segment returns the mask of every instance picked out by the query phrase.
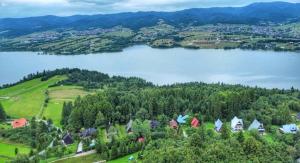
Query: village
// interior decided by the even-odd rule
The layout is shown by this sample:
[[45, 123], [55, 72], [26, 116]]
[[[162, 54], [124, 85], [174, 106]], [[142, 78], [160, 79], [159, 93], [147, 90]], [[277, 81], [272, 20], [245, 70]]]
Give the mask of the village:
[[[107, 130], [102, 128], [91, 128], [83, 129], [78, 133], [72, 133], [68, 131], [63, 131], [62, 129], [58, 128], [44, 120], [41, 121], [46, 124], [44, 125], [48, 126], [48, 130], [53, 130], [51, 129], [56, 128], [59, 134], [58, 137], [60, 143], [53, 143], [56, 141], [55, 138], [51, 142], [46, 149], [39, 151], [38, 154], [41, 157], [46, 157], [46, 153], [56, 146], [58, 145], [62, 145], [68, 148], [70, 147], [76, 149], [73, 153], [69, 153], [69, 154], [58, 159], [58, 162], [63, 161], [67, 159], [86, 156], [95, 154], [96, 152], [95, 148], [96, 144], [96, 140], [106, 135], [106, 138], [103, 138], [108, 142], [113, 141], [114, 137], [118, 137], [123, 134], [124, 135], [131, 135], [136, 134], [138, 135], [135, 140], [138, 143], [143, 144], [148, 141], [146, 136], [142, 132], [134, 133], [136, 131], [133, 127], [134, 120], [130, 120], [125, 126], [119, 125], [115, 126], [111, 125]], [[192, 136], [186, 132], [190, 129], [195, 129], [202, 126], [206, 126], [206, 129], [212, 129], [217, 133], [221, 133], [224, 127], [228, 124], [230, 130], [233, 134], [241, 132], [247, 132], [254, 131], [258, 133], [259, 135], [264, 136], [268, 134], [265, 129], [263, 124], [255, 118], [249, 126], [245, 126], [242, 119], [235, 116], [230, 122], [223, 122], [219, 119], [216, 120], [213, 125], [209, 122], [201, 122], [198, 118], [194, 116], [184, 115], [180, 115], [175, 119], [170, 120], [169, 124], [167, 128], [174, 130], [177, 135], [180, 130], [185, 138]], [[281, 134], [295, 134], [299, 132], [299, 128], [296, 124], [292, 123], [290, 124], [286, 124], [281, 126], [278, 130]], [[30, 122], [24, 118], [19, 118], [21, 119], [16, 119], [10, 122], [12, 129], [25, 128], [30, 126]], [[145, 120], [146, 124], [147, 122], [152, 132], [157, 128], [162, 127], [159, 121], [155, 120]], [[136, 159], [133, 155], [129, 154], [127, 157], [129, 161], [133, 161]], [[103, 135], [98, 133], [106, 133]], [[35, 156], [31, 156], [32, 160]], [[102, 162], [106, 160], [104, 160], [98, 160]], [[299, 119], [300, 118], [300, 114], [298, 114]]]

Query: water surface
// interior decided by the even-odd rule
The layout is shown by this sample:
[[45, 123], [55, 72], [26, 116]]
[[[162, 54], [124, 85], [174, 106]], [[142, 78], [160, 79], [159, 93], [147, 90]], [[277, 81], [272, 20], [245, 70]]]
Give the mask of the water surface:
[[217, 50], [213, 49], [207, 50], [206, 49], [196, 50], [179, 48], [167, 49], [154, 49], [147, 46], [133, 46], [122, 51], [124, 52], [82, 55], [68, 56], [44, 55], [39, 55], [35, 52], [0, 52], [0, 85], [15, 82], [19, 80], [24, 76], [30, 73], [45, 70], [52, 70], [67, 67], [101, 71], [110, 75], [133, 76], [140, 77], [159, 85], [177, 83], [198, 81], [201, 82], [212, 83], [221, 82], [231, 84], [239, 84], [271, 88], [292, 88], [290, 87], [300, 88], [300, 53], [284, 52], [261, 51], [229, 50]]

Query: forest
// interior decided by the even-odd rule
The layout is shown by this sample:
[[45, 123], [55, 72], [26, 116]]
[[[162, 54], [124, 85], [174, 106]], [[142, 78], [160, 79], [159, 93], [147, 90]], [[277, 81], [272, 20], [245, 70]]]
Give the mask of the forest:
[[[0, 130], [1, 137], [12, 139], [18, 142], [26, 143], [34, 148], [43, 149], [51, 140], [51, 136], [59, 139], [59, 135], [63, 133], [71, 133], [76, 140], [80, 139], [77, 135], [85, 129], [94, 128], [98, 130], [107, 132], [107, 137], [100, 132], [92, 136], [96, 141], [96, 149], [102, 159], [110, 160], [139, 151], [138, 158], [141, 162], [292, 162], [300, 157], [300, 134], [281, 134], [278, 129], [282, 125], [292, 123], [300, 124], [296, 116], [300, 109], [300, 94], [299, 90], [292, 88], [288, 90], [268, 89], [238, 85], [194, 83], [176, 84], [171, 85], [157, 86], [138, 78], [128, 78], [116, 76], [109, 76], [100, 72], [74, 69], [61, 69], [53, 71], [45, 71], [41, 73], [32, 74], [25, 78], [21, 82], [37, 78], [47, 80], [56, 75], [66, 75], [67, 78], [53, 85], [74, 85], [81, 86], [85, 89], [96, 89], [97, 93], [78, 98], [73, 102], [66, 102], [63, 106], [61, 122], [62, 131], [53, 128], [47, 131], [44, 122], [37, 123], [32, 119], [29, 127], [16, 130]], [[242, 118], [245, 126], [249, 126], [252, 121], [256, 119], [263, 123], [266, 130], [266, 135], [261, 135], [256, 131], [232, 132], [228, 123], [235, 116]], [[121, 137], [115, 136], [116, 126], [125, 126], [132, 119], [132, 132]], [[176, 119], [180, 115], [189, 115], [186, 124], [182, 124], [176, 129], [169, 127], [169, 123], [172, 119]], [[218, 118], [225, 122], [221, 132], [216, 132], [212, 126]], [[200, 122], [200, 127], [190, 127], [191, 120], [195, 116]], [[87, 146], [93, 138], [84, 139], [86, 150], [91, 149]], [[66, 150], [59, 147], [60, 155], [63, 155]], [[155, 127], [148, 124], [156, 120]], [[46, 120], [48, 124], [52, 124], [51, 119]], [[37, 153], [31, 151], [31, 156]], [[15, 84], [3, 86], [8, 87]], [[28, 137], [30, 141], [26, 141]]]

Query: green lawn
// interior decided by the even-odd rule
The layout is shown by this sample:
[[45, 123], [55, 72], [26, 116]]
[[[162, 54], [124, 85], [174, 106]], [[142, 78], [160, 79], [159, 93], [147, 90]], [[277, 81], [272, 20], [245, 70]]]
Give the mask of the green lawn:
[[95, 162], [100, 161], [102, 160], [98, 154], [91, 154], [89, 155], [80, 157], [76, 157], [68, 159], [57, 161], [54, 162], [56, 163], [91, 163]]
[[135, 160], [136, 160], [138, 156], [138, 152], [136, 152], [136, 153], [125, 156], [114, 160], [108, 161], [108, 163], [129, 163], [134, 161], [130, 161], [127, 159], [131, 156], [133, 156]]
[[26, 118], [30, 118], [39, 114], [39, 113], [42, 108], [44, 102], [45, 96], [45, 91], [48, 87], [48, 86], [66, 78], [67, 77], [61, 76], [56, 76], [44, 82], [42, 82], [39, 78], [30, 81], [19, 84], [15, 86], [3, 89], [0, 90], [0, 100], [7, 114], [11, 116], [11, 117], [18, 118], [22, 117]]
[[15, 148], [18, 148], [18, 153], [21, 154], [28, 154], [30, 152], [30, 148], [26, 146], [21, 144], [17, 144], [6, 141], [2, 139], [0, 139], [0, 158], [0, 162], [4, 162], [8, 160], [7, 158], [3, 157], [1, 157], [1, 156], [5, 156], [10, 157], [12, 158], [16, 156], [15, 153]]
[[83, 89], [82, 87], [74, 86], [60, 86], [56, 87], [53, 87], [48, 89], [49, 93], [49, 97], [50, 99], [47, 107], [45, 108], [42, 116], [47, 118], [51, 118], [56, 126], [60, 126], [61, 115], [63, 104], [66, 101], [73, 101], [79, 96], [84, 96], [92, 93], [94, 92], [88, 92], [84, 90]]

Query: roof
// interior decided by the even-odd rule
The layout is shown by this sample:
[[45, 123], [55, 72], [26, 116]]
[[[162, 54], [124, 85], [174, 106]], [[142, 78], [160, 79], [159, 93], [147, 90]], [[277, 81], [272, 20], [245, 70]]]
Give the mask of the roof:
[[297, 114], [297, 119], [300, 120], [300, 112], [298, 113]]
[[131, 120], [127, 123], [126, 127], [126, 131], [129, 132], [132, 128], [133, 120]]
[[93, 134], [97, 132], [98, 131], [94, 128], [89, 128], [87, 129], [86, 129], [80, 133], [80, 136], [83, 137], [88, 137], [93, 135]]
[[68, 145], [68, 144], [72, 144], [73, 142], [73, 140], [70, 134], [68, 133], [64, 135], [62, 139], [64, 143]]
[[150, 123], [150, 127], [153, 128], [154, 128], [158, 127], [159, 123], [158, 121], [154, 120], [153, 119]]
[[170, 121], [170, 126], [174, 128], [177, 128], [178, 126], [177, 122], [173, 119]]
[[242, 126], [243, 124], [243, 120], [238, 118], [235, 116], [231, 121], [231, 128], [235, 128], [236, 126], [236, 125], [240, 123]]
[[83, 145], [82, 140], [78, 145], [77, 149], [77, 153], [79, 153], [83, 152]]
[[296, 124], [285, 124], [287, 125], [283, 125], [281, 129], [284, 133], [294, 133], [298, 131], [299, 129]]
[[11, 125], [12, 125], [13, 128], [16, 128], [25, 127], [27, 123], [27, 120], [25, 118], [21, 118], [21, 119], [14, 120]]
[[143, 142], [145, 141], [144, 137], [140, 137], [139, 139], [138, 137], [138, 142], [142, 143]]
[[182, 124], [186, 123], [186, 119], [190, 116], [186, 115], [185, 116], [179, 115], [177, 119], [177, 122], [180, 124]]
[[198, 127], [199, 125], [199, 120], [198, 119], [194, 117], [191, 122], [192, 127]]
[[215, 129], [216, 131], [220, 131], [220, 129], [221, 129], [223, 124], [221, 120], [219, 119], [218, 118], [216, 122], [215, 120]]
[[249, 130], [257, 129], [258, 130], [264, 130], [263, 124], [261, 123], [256, 119], [251, 123], [251, 124], [248, 129]]

